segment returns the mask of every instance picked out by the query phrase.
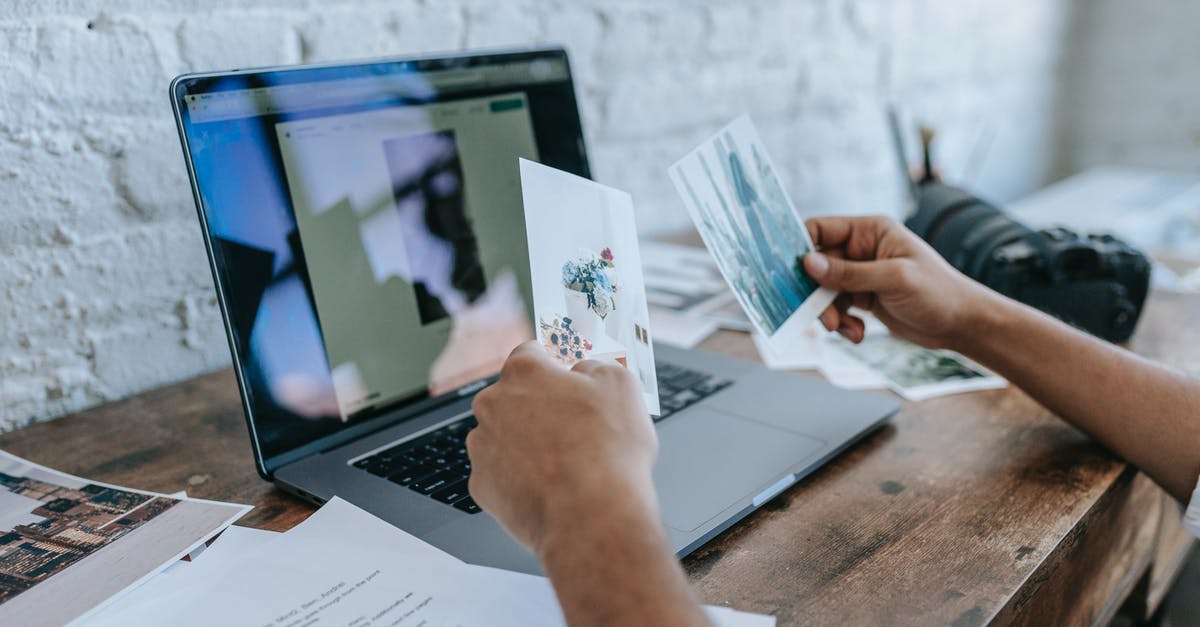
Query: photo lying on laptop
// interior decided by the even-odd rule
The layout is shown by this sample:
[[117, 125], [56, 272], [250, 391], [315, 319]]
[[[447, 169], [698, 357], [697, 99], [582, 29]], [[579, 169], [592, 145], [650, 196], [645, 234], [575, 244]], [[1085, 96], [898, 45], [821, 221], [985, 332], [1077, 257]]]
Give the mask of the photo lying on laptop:
[[626, 193], [522, 158], [520, 164], [537, 336], [548, 352], [567, 367], [587, 359], [616, 361], [627, 368], [642, 384], [646, 407], [652, 415], [660, 415], [656, 373], [649, 328], [649, 316], [631, 196]]
[[702, 238], [754, 327], [774, 345], [785, 346], [803, 334], [805, 328], [833, 301], [835, 293], [817, 286], [802, 270], [798, 259], [814, 248], [804, 224], [776, 174], [776, 170], [748, 116], [742, 115], [668, 169], [669, 174]]

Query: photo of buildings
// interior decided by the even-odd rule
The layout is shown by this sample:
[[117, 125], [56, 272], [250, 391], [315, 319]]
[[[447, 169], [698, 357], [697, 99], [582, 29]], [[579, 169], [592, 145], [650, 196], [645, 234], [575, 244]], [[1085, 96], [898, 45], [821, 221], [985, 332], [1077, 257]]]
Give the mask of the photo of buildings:
[[[26, 517], [30, 522], [13, 525], [11, 529], [0, 529], [0, 605], [6, 602], [128, 533], [175, 505], [177, 500], [88, 483], [76, 488], [30, 477], [0, 472], [0, 490], [7, 492], [3, 502], [16, 504], [26, 499], [32, 508]], [[14, 512], [5, 510], [4, 515], [11, 517]]]
[[732, 123], [671, 168], [670, 173], [706, 245], [754, 324], [765, 336], [773, 335], [805, 302], [818, 288], [803, 272], [798, 259], [812, 248], [803, 223], [791, 204], [749, 119], [743, 116]]

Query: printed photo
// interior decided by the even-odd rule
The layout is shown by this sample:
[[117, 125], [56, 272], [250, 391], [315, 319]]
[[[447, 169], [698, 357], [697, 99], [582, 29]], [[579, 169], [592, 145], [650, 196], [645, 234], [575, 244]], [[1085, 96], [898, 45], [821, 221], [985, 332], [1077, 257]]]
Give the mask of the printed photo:
[[868, 334], [859, 345], [838, 338], [838, 345], [848, 354], [885, 377], [894, 391], [909, 400], [921, 400], [941, 395], [1005, 387], [1007, 383], [1004, 379], [951, 351], [927, 349], [887, 334]]
[[615, 361], [629, 369], [643, 386], [645, 404], [652, 415], [660, 414], [646, 294], [631, 197], [627, 193], [523, 159], [520, 163], [537, 337], [547, 350], [566, 367], [586, 359]]
[[94, 482], [48, 469], [0, 451], [0, 625], [35, 624], [57, 624], [65, 623], [101, 606], [117, 593], [173, 563], [249, 510], [248, 506], [178, 498]]
[[802, 270], [799, 259], [813, 247], [803, 222], [786, 193], [755, 129], [747, 116], [742, 116], [720, 131], [670, 168], [669, 174], [702, 238], [754, 327], [773, 343], [783, 344], [799, 334], [832, 301], [834, 294], [817, 286]]

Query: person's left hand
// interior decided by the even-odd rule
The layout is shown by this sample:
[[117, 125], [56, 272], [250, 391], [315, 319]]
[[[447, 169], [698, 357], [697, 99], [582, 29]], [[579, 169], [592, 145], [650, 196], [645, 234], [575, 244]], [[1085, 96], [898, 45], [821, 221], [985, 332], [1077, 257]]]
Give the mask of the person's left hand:
[[526, 342], [515, 349], [505, 364], [498, 381], [476, 395], [472, 406], [479, 424], [466, 438], [472, 466], [469, 489], [478, 504], [496, 518], [512, 536], [541, 558], [548, 538], [581, 532], [580, 526], [610, 524], [605, 515], [611, 511], [656, 525], [658, 514], [651, 473], [658, 451], [656, 433], [642, 400], [642, 389], [628, 370], [618, 365], [591, 361], [580, 362], [570, 371], [564, 370], [537, 342]]

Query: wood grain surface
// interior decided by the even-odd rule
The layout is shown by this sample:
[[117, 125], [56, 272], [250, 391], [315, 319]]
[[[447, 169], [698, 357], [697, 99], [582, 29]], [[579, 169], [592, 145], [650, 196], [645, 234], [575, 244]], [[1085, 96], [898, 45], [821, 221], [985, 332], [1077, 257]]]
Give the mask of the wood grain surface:
[[[905, 404], [890, 424], [685, 559], [684, 566], [706, 602], [777, 615], [780, 624], [1102, 624], [1135, 594], [1162, 593], [1191, 542], [1178, 534], [1177, 509], [1157, 487], [1076, 430], [1056, 419], [1019, 390], [1008, 388]], [[137, 488], [254, 504], [257, 508], [239, 524], [284, 531], [307, 517], [312, 507], [277, 490], [256, 475], [232, 371], [225, 370], [0, 436], [0, 449], [67, 472]], [[1154, 294], [1132, 345], [1136, 352], [1200, 374], [1200, 297]], [[758, 359], [747, 335], [722, 331], [705, 342], [703, 348], [750, 359]]]

